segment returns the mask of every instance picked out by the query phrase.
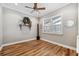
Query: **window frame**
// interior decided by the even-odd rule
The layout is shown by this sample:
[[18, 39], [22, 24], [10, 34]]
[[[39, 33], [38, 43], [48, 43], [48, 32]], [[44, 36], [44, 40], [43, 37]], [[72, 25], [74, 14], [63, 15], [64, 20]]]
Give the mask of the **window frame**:
[[[62, 15], [54, 15], [53, 17], [43, 18], [42, 29], [42, 33], [49, 34], [55, 34], [62, 35], [63, 33], [63, 20], [62, 19], [63, 19]], [[52, 32], [54, 31], [50, 32], [45, 32], [44, 30], [45, 24], [44, 26], [44, 21], [48, 19], [51, 21], [53, 20], [51, 19], [58, 16], [62, 17], [61, 18], [61, 25], [60, 31], [61, 30], [60, 32]], [[51, 22], [51, 24], [52, 24], [52, 23]]]

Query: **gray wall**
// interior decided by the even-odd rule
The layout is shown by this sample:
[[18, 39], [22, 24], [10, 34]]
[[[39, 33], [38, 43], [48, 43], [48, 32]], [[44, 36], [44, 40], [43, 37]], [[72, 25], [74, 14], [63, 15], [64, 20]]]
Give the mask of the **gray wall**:
[[11, 10], [6, 8], [3, 8], [4, 14], [3, 12], [4, 18], [3, 23], [4, 21], [3, 28], [3, 36], [4, 36], [3, 40], [3, 44], [6, 44], [16, 42], [23, 40], [31, 39], [36, 37], [36, 24], [37, 22], [35, 18], [31, 17], [30, 18], [32, 22], [32, 27], [30, 31], [26, 26], [22, 31], [20, 30], [18, 24], [19, 26], [19, 21], [22, 20], [24, 16], [28, 17], [26, 16], [30, 17], [27, 15], [25, 15], [16, 11]]
[[1, 46], [3, 34], [2, 29], [2, 7], [0, 5], [0, 48]]
[[[41, 38], [49, 40], [55, 42], [65, 45], [73, 47], [76, 47], [76, 43], [77, 29], [77, 20], [78, 22], [77, 17], [77, 12], [78, 14], [77, 9], [77, 4], [70, 4], [66, 6], [55, 11], [50, 13], [51, 14], [46, 15], [41, 19], [40, 24], [41, 22], [40, 28], [42, 26], [42, 22], [43, 18], [44, 18], [48, 17], [46, 18], [51, 17], [55, 15], [62, 14], [63, 19], [62, 17], [63, 25], [63, 35], [51, 34], [46, 34], [42, 33], [42, 30], [40, 34], [41, 36]], [[74, 20], [75, 22], [75, 26], [69, 28], [65, 26], [65, 22], [68, 20]]]

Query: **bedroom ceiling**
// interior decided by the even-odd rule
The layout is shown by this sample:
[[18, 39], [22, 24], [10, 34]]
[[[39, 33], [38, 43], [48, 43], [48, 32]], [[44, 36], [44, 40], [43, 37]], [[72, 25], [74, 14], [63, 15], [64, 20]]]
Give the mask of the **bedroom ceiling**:
[[41, 13], [38, 14], [38, 13], [34, 11], [35, 12], [31, 13], [32, 9], [26, 8], [24, 7], [26, 6], [33, 7], [33, 3], [17, 3], [19, 4], [11, 3], [2, 3], [1, 5], [4, 7], [8, 8], [21, 12], [25, 14], [27, 14], [31, 16], [37, 17], [38, 16], [40, 17], [52, 12], [56, 10], [57, 9], [61, 8], [69, 4], [67, 3], [38, 3], [38, 7], [45, 7], [47, 9], [45, 10], [38, 11]]

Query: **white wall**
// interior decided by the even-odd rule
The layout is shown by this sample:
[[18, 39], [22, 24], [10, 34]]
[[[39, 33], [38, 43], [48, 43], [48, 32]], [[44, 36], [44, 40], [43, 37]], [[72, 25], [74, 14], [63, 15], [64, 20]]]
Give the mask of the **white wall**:
[[[3, 39], [3, 44], [8, 44], [9, 43], [17, 42], [22, 40], [27, 40], [27, 39], [35, 38], [36, 37], [36, 23], [37, 23], [36, 19], [32, 17], [30, 17], [31, 20], [32, 22], [32, 27], [30, 31], [28, 28], [26, 29], [24, 28], [22, 31], [19, 29], [19, 26], [18, 26], [19, 25], [18, 22], [23, 19], [24, 16], [26, 16], [27, 17], [28, 16], [21, 13], [6, 8], [5, 7], [3, 11], [5, 12], [3, 14], [4, 14], [4, 19], [3, 22], [5, 23], [3, 25], [4, 28], [3, 28], [3, 32], [4, 32], [4, 39]], [[29, 17], [29, 16], [28, 17]]]
[[[51, 41], [58, 43], [68, 46], [76, 48], [76, 44], [77, 34], [77, 20], [78, 22], [77, 17], [77, 4], [70, 4], [66, 6], [53, 12], [52, 12], [46, 16], [42, 17], [44, 18], [48, 17], [46, 18], [51, 17], [55, 15], [62, 14], [63, 28], [63, 35], [49, 34], [45, 34], [41, 32], [40, 34], [42, 39], [43, 38]], [[74, 26], [69, 28], [65, 26], [65, 22], [68, 20], [72, 20], [76, 23], [75, 24]], [[42, 19], [41, 22], [39, 23], [42, 23]]]
[[2, 29], [2, 7], [0, 5], [0, 47], [1, 47], [3, 34]]

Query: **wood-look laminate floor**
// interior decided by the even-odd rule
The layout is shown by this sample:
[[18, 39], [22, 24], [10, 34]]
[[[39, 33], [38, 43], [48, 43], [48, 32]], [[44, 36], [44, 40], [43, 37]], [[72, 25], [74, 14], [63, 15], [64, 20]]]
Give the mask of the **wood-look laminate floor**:
[[30, 41], [21, 43], [8, 46], [4, 47], [2, 51], [0, 53], [2, 56], [68, 56], [66, 55], [75, 56], [76, 54], [77, 53], [73, 50], [62, 47], [54, 44], [52, 44], [48, 42], [41, 40], [34, 40]]

